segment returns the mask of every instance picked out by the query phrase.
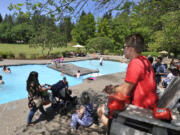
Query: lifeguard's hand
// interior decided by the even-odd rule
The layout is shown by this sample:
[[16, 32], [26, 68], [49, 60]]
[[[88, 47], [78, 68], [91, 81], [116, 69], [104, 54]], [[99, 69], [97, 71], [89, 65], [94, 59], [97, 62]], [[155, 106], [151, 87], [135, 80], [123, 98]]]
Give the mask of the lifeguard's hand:
[[115, 92], [115, 88], [119, 86], [119, 85], [112, 86], [114, 85], [111, 84], [104, 87], [106, 88], [103, 89], [103, 93], [104, 92], [108, 94], [113, 94]]
[[114, 86], [111, 84], [104, 87], [106, 88], [103, 89], [103, 93], [104, 92], [108, 94], [112, 94], [113, 92]]

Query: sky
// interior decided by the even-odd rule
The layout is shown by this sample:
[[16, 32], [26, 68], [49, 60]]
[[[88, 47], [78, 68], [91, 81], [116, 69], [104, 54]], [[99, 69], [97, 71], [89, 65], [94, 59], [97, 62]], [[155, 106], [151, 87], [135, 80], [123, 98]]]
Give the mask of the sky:
[[2, 16], [3, 18], [5, 15], [6, 14], [10, 14], [14, 12], [10, 12], [8, 8], [8, 7], [10, 4], [11, 3], [15, 4], [18, 3], [24, 2], [26, 0], [0, 0], [0, 13]]
[[[0, 13], [4, 19], [4, 16], [7, 14], [13, 14], [13, 11], [9, 11], [8, 7], [10, 4], [10, 3], [14, 4], [21, 3], [25, 2], [25, 0], [0, 0]], [[86, 8], [84, 8], [85, 12], [87, 12], [87, 13], [91, 11], [92, 12], [95, 10], [92, 10], [92, 5], [94, 4], [90, 1], [89, 3], [88, 1]], [[103, 15], [102, 12], [98, 12], [94, 14], [96, 14], [96, 16], [102, 16]], [[25, 8], [24, 9], [25, 11]]]
[[[25, 2], [25, 0], [0, 0], [0, 13], [4, 19], [4, 16], [7, 14], [13, 14], [13, 11], [9, 11], [8, 7], [10, 4], [10, 3], [14, 4], [21, 3]], [[102, 17], [105, 12], [106, 11], [99, 11], [95, 10], [95, 4], [92, 4], [94, 3], [90, 0], [89, 1], [85, 7], [83, 9], [86, 13], [91, 12], [93, 14], [94, 14], [95, 17]], [[137, 2], [138, 1], [140, 0], [133, 0]], [[42, 1], [44, 0], [40, 0], [38, 1]], [[117, 0], [118, 3], [119, 0]], [[25, 6], [24, 9], [25, 11]]]

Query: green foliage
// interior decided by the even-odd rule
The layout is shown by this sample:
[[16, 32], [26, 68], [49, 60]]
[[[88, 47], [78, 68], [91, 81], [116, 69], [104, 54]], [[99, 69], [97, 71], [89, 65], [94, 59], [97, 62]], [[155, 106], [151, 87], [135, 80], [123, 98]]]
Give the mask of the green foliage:
[[87, 51], [90, 53], [91, 53], [91, 54], [96, 52], [95, 49], [91, 48]]
[[59, 26], [60, 32], [60, 33], [64, 34], [66, 39], [67, 39], [67, 43], [68, 42], [72, 40], [71, 32], [74, 26], [71, 22], [71, 18], [69, 17], [65, 18], [64, 18], [62, 22], [61, 22]]
[[15, 58], [15, 55], [11, 52], [0, 52], [0, 58], [2, 58], [6, 59], [6, 58], [10, 59], [11, 58]]
[[1, 23], [0, 26], [0, 36], [1, 42], [10, 42], [11, 44], [12, 40], [12, 35], [11, 31], [13, 26], [11, 23]]
[[54, 58], [53, 59], [63, 56], [62, 52], [55, 52], [50, 54], [50, 58]]
[[147, 56], [152, 55], [150, 56], [157, 57], [159, 56], [162, 55], [157, 52], [142, 52], [142, 55]]
[[24, 53], [19, 53], [19, 57], [18, 58], [22, 59], [26, 59], [26, 54]]
[[114, 51], [115, 55], [123, 55], [123, 51], [121, 49], [117, 49], [119, 50]]
[[90, 13], [89, 13], [86, 15], [83, 14], [80, 16], [80, 20], [79, 20], [74, 28], [71, 33], [73, 40], [74, 41], [80, 44], [85, 45], [88, 39], [90, 39], [94, 37], [95, 35], [95, 23], [94, 16]]
[[33, 59], [37, 59], [38, 58], [38, 54], [34, 53], [30, 55], [32, 56], [29, 58]]
[[173, 52], [175, 54], [175, 58], [180, 52], [180, 41], [179, 37], [180, 33], [180, 18], [179, 20], [180, 16], [180, 11], [178, 10], [179, 11], [169, 12], [166, 14], [162, 16], [162, 25], [163, 23], [162, 38], [163, 38], [160, 43], [161, 47], [163, 47], [161, 48], [170, 52]]
[[24, 24], [19, 24], [15, 26], [11, 29], [12, 34], [11, 37], [14, 42], [18, 41], [22, 41], [26, 43], [29, 41], [30, 37], [32, 37], [33, 32], [34, 34], [34, 30], [32, 26], [33, 25], [29, 25], [26, 23], [22, 23]]
[[[112, 22], [112, 27], [111, 25], [112, 29], [112, 40], [114, 44], [113, 50], [116, 52], [117, 51], [122, 49], [123, 47], [124, 41], [126, 36], [128, 36], [131, 32], [130, 26], [130, 22], [127, 14], [124, 14], [120, 15], [120, 16], [113, 19]], [[125, 22], [127, 23], [124, 23]]]
[[89, 41], [87, 45], [86, 46], [87, 49], [93, 48], [93, 49], [97, 51], [95, 52], [101, 52], [99, 53], [104, 54], [104, 50], [107, 49], [112, 49], [113, 45], [112, 41], [108, 38], [106, 37], [97, 37], [95, 38], [94, 38], [90, 40]]
[[108, 37], [112, 37], [112, 28], [110, 27], [110, 23], [108, 19], [106, 18], [103, 19], [98, 22], [97, 23], [97, 31], [96, 36], [99, 37], [106, 37], [104, 36]]
[[110, 52], [107, 48], [104, 52], [104, 55], [109, 55], [110, 53]]
[[2, 15], [0, 13], [0, 24], [3, 20]]
[[7, 56], [7, 53], [5, 52], [0, 52], [0, 58], [5, 58], [6, 60]]
[[45, 56], [44, 52], [47, 47], [48, 50], [48, 54], [47, 54], [49, 58], [50, 53], [53, 49], [55, 47], [61, 47], [66, 45], [66, 41], [63, 35], [61, 35], [51, 27], [45, 26], [43, 26], [39, 28], [38, 32], [36, 32], [34, 36], [30, 41], [30, 46], [35, 48], [40, 47], [43, 49], [41, 51], [43, 56]]
[[7, 57], [9, 59], [14, 59], [15, 57], [14, 53], [10, 52], [6, 53], [8, 54]]

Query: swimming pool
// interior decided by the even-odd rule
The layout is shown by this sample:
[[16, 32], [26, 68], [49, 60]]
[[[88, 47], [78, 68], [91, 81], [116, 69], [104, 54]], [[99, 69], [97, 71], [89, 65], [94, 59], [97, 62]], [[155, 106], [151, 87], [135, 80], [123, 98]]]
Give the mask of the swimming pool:
[[[57, 71], [49, 68], [45, 65], [24, 65], [20, 66], [8, 66], [10, 67], [12, 72], [11, 74], [2, 72], [2, 66], [0, 69], [0, 73], [3, 77], [5, 84], [1, 85], [0, 86], [0, 104], [2, 104], [13, 101], [25, 98], [27, 97], [26, 85], [26, 81], [31, 71], [37, 71], [39, 74], [39, 80], [40, 84], [45, 84], [45, 83], [49, 84], [53, 84], [57, 82], [59, 80], [63, 78], [63, 77], [60, 72]], [[101, 72], [98, 73], [101, 75], [110, 74], [118, 72], [122, 72], [126, 71], [127, 65], [128, 64], [118, 62], [110, 61], [103, 61], [103, 66], [100, 66], [98, 60], [84, 60], [86, 61], [69, 62], [78, 66], [85, 67], [91, 69], [97, 69]], [[66, 75], [65, 75], [69, 83], [69, 86], [73, 86], [82, 83], [82, 80], [90, 76], [91, 75], [87, 75], [81, 76], [78, 80], [77, 78]]]

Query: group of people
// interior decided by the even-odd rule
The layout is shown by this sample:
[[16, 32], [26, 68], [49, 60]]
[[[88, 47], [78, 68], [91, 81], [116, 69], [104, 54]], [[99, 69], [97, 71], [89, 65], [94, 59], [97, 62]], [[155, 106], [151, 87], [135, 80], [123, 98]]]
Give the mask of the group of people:
[[[62, 101], [64, 102], [67, 100], [73, 102], [73, 97], [69, 96], [71, 95], [71, 91], [70, 91], [68, 86], [68, 82], [66, 79], [66, 77], [63, 77], [63, 79], [52, 85], [46, 85], [48, 84], [42, 85], [41, 86], [38, 80], [38, 72], [32, 71], [29, 75], [29, 76], [27, 80], [28, 103], [28, 106], [30, 110], [27, 119], [27, 126], [32, 125], [32, 119], [36, 111], [39, 109], [39, 110], [43, 115], [47, 117], [47, 114], [43, 107], [43, 105], [46, 105], [48, 99], [50, 102], [54, 110], [54, 108], [58, 101], [55, 101], [59, 99], [59, 104], [61, 100]], [[87, 126], [91, 125], [93, 122], [93, 118], [92, 116], [94, 112], [93, 108], [93, 104], [90, 99], [89, 93], [85, 91], [86, 92], [83, 92], [80, 99], [82, 104], [80, 108], [78, 109], [76, 113], [72, 115], [71, 125], [74, 130], [79, 126], [77, 125]], [[49, 90], [53, 91], [48, 95], [47, 91]], [[47, 100], [47, 96], [49, 97]]]
[[173, 58], [168, 66], [168, 64], [164, 64], [162, 63], [163, 57], [157, 57], [156, 61], [157, 62], [153, 63], [154, 59], [152, 56], [149, 56], [148, 59], [151, 63], [153, 67], [155, 72], [155, 76], [157, 85], [161, 86], [165, 88], [166, 88], [171, 81], [175, 76], [180, 76], [180, 71], [178, 66], [178, 62], [176, 63], [175, 63]]
[[[162, 59], [158, 58], [156, 63], [153, 66], [151, 63], [145, 56], [142, 56], [141, 52], [143, 51], [144, 45], [144, 41], [143, 37], [139, 34], [134, 34], [129, 36], [125, 39], [124, 48], [124, 54], [127, 59], [130, 59], [127, 70], [126, 75], [124, 82], [120, 85], [112, 86], [114, 85], [109, 85], [104, 88], [104, 90], [109, 96], [119, 100], [123, 110], [123, 104], [130, 104], [147, 109], [152, 110], [156, 107], [159, 100], [159, 98], [156, 91], [157, 85], [161, 80], [160, 80], [163, 75], [165, 71], [161, 72], [162, 70], [166, 70], [164, 66], [159, 66]], [[81, 125], [87, 127], [91, 125], [94, 121], [93, 116], [94, 114], [93, 103], [92, 103], [88, 92], [83, 92], [81, 96], [82, 106], [78, 109], [76, 113], [72, 115], [72, 119], [70, 124], [73, 130], [77, 129], [78, 125]], [[43, 109], [42, 104], [37, 108], [36, 104], [32, 99], [36, 99], [34, 95], [41, 96], [41, 92], [47, 91], [47, 89], [53, 89], [53, 86], [46, 88], [40, 85], [38, 81], [36, 72], [32, 72], [29, 77], [27, 81], [27, 86], [30, 111], [28, 117], [28, 124], [30, 124], [33, 116], [37, 109], [38, 109], [44, 114], [46, 114]], [[113, 117], [113, 107], [110, 103], [107, 105], [103, 104], [98, 106], [97, 113], [99, 119], [109, 131], [110, 130]], [[66, 86], [68, 89], [67, 81], [63, 79], [64, 87], [66, 92]], [[155, 68], [155, 73], [154, 71]], [[120, 109], [121, 112], [121, 108]]]
[[3, 67], [3, 71], [7, 73], [11, 73], [11, 69], [9, 68], [5, 65]]
[[59, 63], [60, 65], [61, 66], [64, 60], [64, 58], [62, 57], [57, 58], [59, 59], [54, 59], [52, 62], [53, 65], [54, 63], [56, 67]]

